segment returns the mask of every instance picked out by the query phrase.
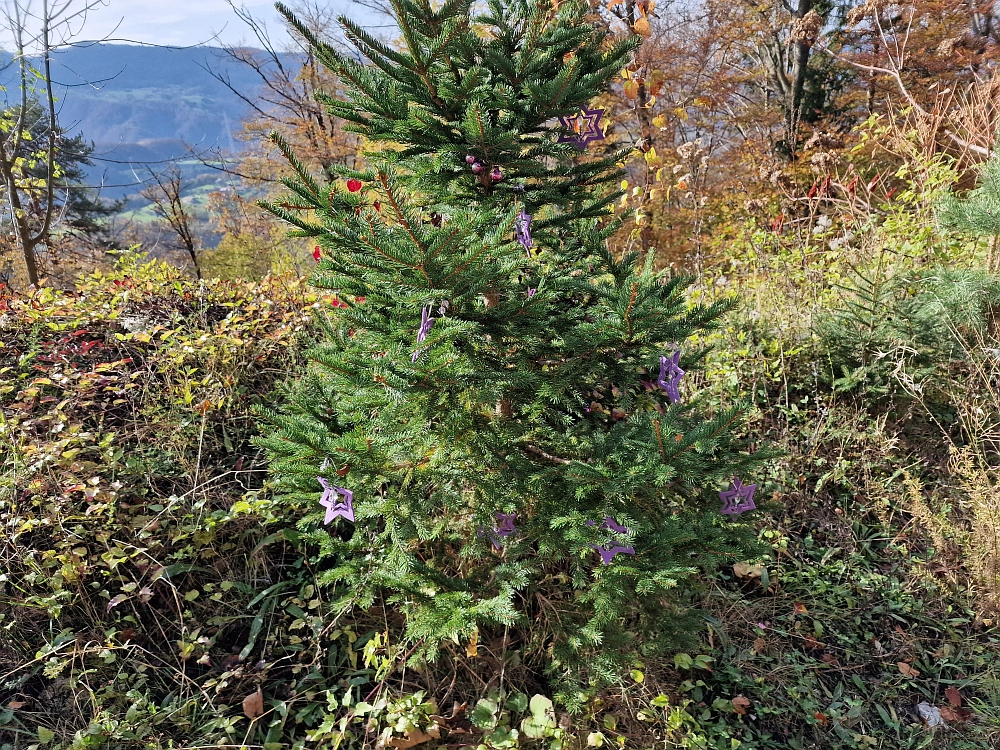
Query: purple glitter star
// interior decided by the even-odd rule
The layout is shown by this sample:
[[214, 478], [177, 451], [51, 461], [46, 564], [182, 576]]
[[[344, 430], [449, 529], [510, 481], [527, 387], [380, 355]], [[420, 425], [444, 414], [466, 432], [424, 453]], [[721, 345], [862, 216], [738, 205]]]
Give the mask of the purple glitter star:
[[757, 509], [753, 499], [757, 485], [743, 485], [739, 478], [734, 478], [730, 488], [718, 494], [723, 503], [720, 513], [728, 515], [738, 515], [745, 511]]
[[678, 388], [680, 380], [686, 372], [679, 367], [680, 350], [679, 347], [669, 359], [665, 356], [660, 356], [660, 368], [659, 377], [657, 383], [666, 393], [671, 402], [675, 404], [681, 401]]
[[505, 538], [517, 532], [514, 523], [517, 515], [516, 512], [511, 514], [501, 513], [497, 513], [496, 518], [498, 522], [498, 526], [492, 530], [486, 532], [481, 526], [477, 532], [477, 536], [481, 538], [485, 536], [490, 539], [495, 549], [499, 551], [501, 548], [500, 539]]
[[[593, 546], [594, 549], [599, 552], [604, 565], [608, 565], [617, 554], [621, 553], [635, 555], [634, 547], [615, 544], [608, 544], [604, 546]], [[611, 516], [605, 516], [604, 522], [598, 528], [606, 528], [612, 531], [623, 534], [629, 533], [629, 529], [619, 524]], [[586, 523], [589, 526], [593, 526], [597, 523], [589, 519]]]
[[421, 318], [421, 323], [418, 330], [417, 339], [418, 342], [423, 342], [433, 327], [435, 321], [430, 316], [431, 310], [430, 306], [423, 308]]
[[533, 242], [530, 231], [530, 227], [532, 219], [532, 215], [526, 213], [522, 207], [514, 222], [515, 237], [529, 253], [533, 246]]
[[516, 520], [517, 512], [508, 514], [502, 513], [496, 513], [498, 524], [496, 532], [500, 537], [506, 537], [516, 532], [514, 521]]
[[[421, 319], [421, 323], [418, 329], [417, 338], [418, 343], [424, 342], [434, 325], [435, 320], [430, 317], [431, 307], [427, 306], [422, 309]], [[418, 349], [411, 355], [411, 362], [415, 363], [422, 353], [424, 349]]]
[[603, 140], [605, 136], [600, 126], [600, 120], [606, 111], [602, 109], [588, 109], [584, 107], [575, 115], [568, 117], [559, 117], [560, 124], [565, 128], [572, 131], [572, 135], [560, 135], [558, 142], [563, 143], [567, 142], [575, 144], [580, 151], [585, 150], [588, 143], [595, 140]]
[[318, 480], [324, 490], [319, 504], [327, 509], [324, 521], [325, 526], [339, 516], [342, 516], [353, 523], [355, 519], [353, 504], [353, 491], [331, 485], [323, 478], [319, 476]]

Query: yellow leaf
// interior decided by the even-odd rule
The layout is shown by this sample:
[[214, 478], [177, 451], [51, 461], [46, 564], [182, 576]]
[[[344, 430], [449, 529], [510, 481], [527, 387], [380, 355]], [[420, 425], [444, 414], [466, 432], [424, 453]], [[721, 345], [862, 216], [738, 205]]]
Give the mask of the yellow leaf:
[[652, 121], [653, 127], [661, 128], [665, 128], [667, 121], [664, 115], [661, 114], [654, 117]]
[[621, 185], [621, 190], [625, 191], [628, 190], [629, 184], [627, 180], [622, 180]]
[[659, 192], [656, 188], [650, 190], [649, 197], [650, 201], [655, 200]]
[[675, 115], [683, 122], [686, 122], [688, 119], [688, 115], [685, 109], [678, 107], [673, 110]]
[[739, 562], [733, 565], [734, 572], [738, 578], [758, 578], [762, 576], [763, 570], [763, 566], [760, 564], [752, 564], [748, 562]]
[[658, 168], [655, 174], [655, 179], [658, 181], [662, 181], [664, 173], [664, 169], [665, 168], [662, 167]]
[[468, 657], [474, 657], [478, 656], [478, 630], [473, 631], [473, 632], [468, 645], [466, 651]]
[[644, 17], [636, 21], [633, 26], [636, 33], [645, 38], [651, 37], [651, 28], [647, 19]]
[[646, 104], [645, 103], [644, 108], [651, 108], [655, 103], [657, 101], [656, 96], [650, 95], [648, 100]]

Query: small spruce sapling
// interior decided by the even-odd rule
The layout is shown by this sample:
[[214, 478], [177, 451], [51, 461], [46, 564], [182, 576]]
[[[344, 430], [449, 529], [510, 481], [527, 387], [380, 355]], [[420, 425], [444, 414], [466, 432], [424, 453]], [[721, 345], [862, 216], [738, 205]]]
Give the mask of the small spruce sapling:
[[[690, 393], [672, 400], [658, 383], [663, 355], [683, 374], [675, 345], [712, 330], [734, 303], [689, 304], [684, 280], [655, 273], [652, 254], [613, 256], [606, 242], [623, 225], [610, 214], [627, 149], [582, 154], [557, 118], [571, 118], [606, 89], [636, 49], [639, 39], [610, 40], [585, 22], [586, 3], [494, 0], [476, 17], [471, 2], [450, 0], [435, 10], [428, 3], [393, 0], [402, 42], [400, 48], [385, 44], [345, 17], [340, 21], [360, 58], [344, 56], [316, 37], [279, 6], [349, 92], [346, 101], [326, 100], [327, 108], [369, 143], [364, 170], [338, 169], [350, 187], [320, 187], [280, 139], [275, 139], [297, 174], [285, 182], [291, 196], [265, 206], [323, 249], [314, 282], [347, 303], [325, 323], [325, 339], [311, 350], [312, 366], [291, 389], [286, 406], [262, 413], [272, 426], [259, 442], [269, 453], [274, 486], [287, 503], [304, 502], [300, 530], [316, 544], [338, 607], [369, 607], [379, 602], [402, 611], [415, 659], [434, 659], [445, 642], [497, 627], [529, 628], [520, 659], [563, 685], [562, 699], [572, 704], [575, 685], [614, 680], [631, 668], [638, 647], [649, 653], [671, 647], [682, 624], [679, 585], [700, 571], [753, 553], [753, 532], [720, 516], [718, 492], [737, 474], [746, 478], [759, 460], [739, 437], [740, 406], [710, 410]], [[355, 523], [321, 528], [317, 476], [324, 460], [340, 467], [334, 483], [353, 491]], [[706, 352], [687, 348], [682, 366], [694, 370]], [[529, 252], [517, 222], [531, 215]], [[496, 524], [516, 517], [516, 531]]]

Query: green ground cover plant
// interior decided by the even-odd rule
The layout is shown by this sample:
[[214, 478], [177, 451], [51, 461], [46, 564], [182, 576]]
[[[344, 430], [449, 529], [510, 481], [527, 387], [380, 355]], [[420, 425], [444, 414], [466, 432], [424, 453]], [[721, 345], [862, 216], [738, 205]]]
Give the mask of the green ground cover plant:
[[[250, 281], [194, 281], [162, 263], [127, 253], [112, 271], [83, 277], [74, 291], [0, 292], [0, 741], [2, 750], [376, 748], [615, 748], [980, 750], [1000, 746], [997, 618], [1000, 614], [999, 334], [993, 308], [1000, 283], [983, 261], [990, 244], [936, 223], [936, 208], [957, 177], [953, 163], [898, 146], [912, 136], [869, 122], [865, 148], [892, 140], [909, 161], [891, 185], [896, 199], [849, 206], [811, 199], [812, 227], [823, 210], [835, 216], [827, 229], [804, 238], [746, 221], [727, 228], [713, 267], [676, 301], [685, 311], [740, 301], [712, 330], [695, 330], [685, 345], [705, 354], [684, 382], [708, 413], [748, 401], [734, 441], [751, 449], [780, 448], [755, 471], [766, 509], [752, 518], [745, 555], [699, 569], [671, 593], [679, 638], [665, 649], [632, 648], [610, 679], [558, 683], [545, 670], [552, 644], [532, 622], [480, 627], [440, 641], [436, 661], [418, 653], [403, 608], [372, 593], [371, 606], [346, 610], [337, 599], [331, 549], [351, 543], [339, 526], [323, 527], [315, 512], [317, 460], [308, 464], [300, 496], [267, 479], [268, 462], [256, 444], [258, 413], [301, 398], [300, 374], [335, 332], [374, 309], [330, 293], [331, 262], [310, 281], [291, 272]], [[541, 596], [567, 585], [553, 569]], [[398, 343], [412, 347], [413, 319]]]

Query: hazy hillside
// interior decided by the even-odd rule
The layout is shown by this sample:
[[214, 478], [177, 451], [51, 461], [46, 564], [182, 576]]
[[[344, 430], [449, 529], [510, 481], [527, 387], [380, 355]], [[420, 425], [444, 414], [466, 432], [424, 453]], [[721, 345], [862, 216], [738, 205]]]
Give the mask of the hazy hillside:
[[188, 156], [188, 145], [200, 151], [218, 147], [235, 150], [240, 145], [231, 138], [247, 108], [240, 98], [205, 70], [225, 70], [238, 90], [252, 93], [260, 82], [250, 70], [231, 64], [219, 48], [166, 49], [122, 44], [104, 44], [71, 48], [56, 55], [55, 79], [65, 87], [60, 98], [60, 120], [71, 133], [81, 132], [95, 143], [97, 160], [92, 176], [96, 184], [106, 184], [105, 195], [118, 198], [135, 191], [136, 176], [145, 174], [144, 163]]

